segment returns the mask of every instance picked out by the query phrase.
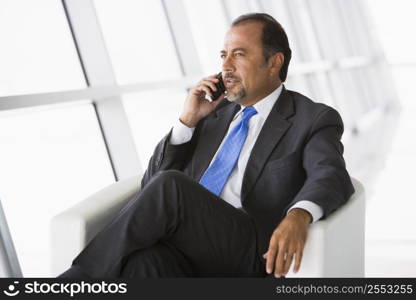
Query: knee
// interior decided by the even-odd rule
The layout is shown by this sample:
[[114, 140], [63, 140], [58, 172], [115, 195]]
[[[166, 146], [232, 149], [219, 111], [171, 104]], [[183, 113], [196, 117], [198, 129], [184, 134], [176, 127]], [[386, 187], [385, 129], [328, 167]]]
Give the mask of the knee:
[[186, 175], [179, 171], [175, 170], [168, 170], [164, 171], [160, 171], [154, 174], [149, 182], [140, 192], [141, 195], [145, 191], [155, 191], [169, 190], [176, 187], [180, 186], [182, 181], [186, 179]]
[[[149, 182], [139, 193], [139, 197], [137, 199], [141, 202], [146, 200], [144, 199], [152, 199], [153, 202], [155, 198], [161, 201], [165, 201], [166, 199], [163, 194], [164, 193], [168, 192], [168, 193], [172, 192], [178, 188], [186, 177], [182, 172], [175, 170], [167, 170], [165, 171], [160, 171], [153, 175], [153, 176]], [[159, 195], [160, 197], [155, 196]]]
[[169, 205], [173, 205], [179, 201], [183, 201], [178, 197], [172, 195], [179, 195], [180, 191], [182, 191], [193, 181], [188, 176], [181, 172], [176, 170], [168, 170], [166, 171], [160, 171], [155, 174], [150, 181], [146, 186], [141, 192], [142, 198], [147, 198], [148, 195], [152, 200], [157, 199], [158, 202], [162, 202], [169, 203]]

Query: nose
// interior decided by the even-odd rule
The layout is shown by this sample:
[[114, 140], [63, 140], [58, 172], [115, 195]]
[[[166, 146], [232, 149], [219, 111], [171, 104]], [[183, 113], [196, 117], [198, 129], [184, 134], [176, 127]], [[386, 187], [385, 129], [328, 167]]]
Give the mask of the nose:
[[225, 72], [233, 72], [235, 71], [235, 67], [233, 61], [232, 62], [232, 57], [228, 55], [223, 59], [222, 66], [222, 71]]

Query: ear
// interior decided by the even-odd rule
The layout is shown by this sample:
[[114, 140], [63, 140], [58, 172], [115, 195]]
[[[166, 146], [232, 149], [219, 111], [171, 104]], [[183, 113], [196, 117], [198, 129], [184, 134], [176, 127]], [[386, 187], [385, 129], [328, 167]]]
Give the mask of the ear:
[[279, 74], [281, 68], [282, 68], [284, 61], [284, 55], [282, 52], [278, 52], [276, 53], [270, 57], [268, 62], [268, 66], [270, 70], [270, 75], [272, 76], [276, 76], [274, 75]]

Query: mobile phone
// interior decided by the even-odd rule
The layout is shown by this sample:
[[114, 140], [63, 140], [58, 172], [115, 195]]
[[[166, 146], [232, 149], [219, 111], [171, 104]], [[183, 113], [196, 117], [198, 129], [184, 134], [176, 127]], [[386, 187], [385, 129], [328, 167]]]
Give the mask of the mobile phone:
[[217, 91], [212, 91], [212, 98], [211, 96], [212, 101], [216, 101], [226, 90], [224, 83], [222, 79], [222, 73], [220, 72], [217, 76], [217, 77], [219, 80], [219, 82], [215, 84]]

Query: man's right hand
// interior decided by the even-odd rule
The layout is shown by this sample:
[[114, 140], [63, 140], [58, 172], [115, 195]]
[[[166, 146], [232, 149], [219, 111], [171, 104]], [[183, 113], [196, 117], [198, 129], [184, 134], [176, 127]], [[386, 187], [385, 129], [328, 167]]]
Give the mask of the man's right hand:
[[225, 97], [224, 93], [215, 101], [210, 101], [205, 98], [206, 94], [212, 98], [211, 89], [215, 91], [218, 89], [214, 85], [220, 81], [216, 78], [217, 74], [204, 78], [193, 88], [189, 92], [184, 104], [184, 107], [181, 115], [179, 119], [182, 123], [191, 128], [195, 127], [199, 121], [210, 113], [222, 102]]

